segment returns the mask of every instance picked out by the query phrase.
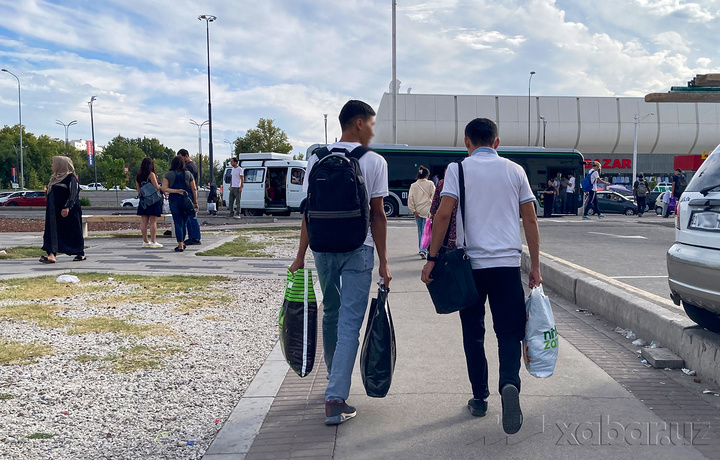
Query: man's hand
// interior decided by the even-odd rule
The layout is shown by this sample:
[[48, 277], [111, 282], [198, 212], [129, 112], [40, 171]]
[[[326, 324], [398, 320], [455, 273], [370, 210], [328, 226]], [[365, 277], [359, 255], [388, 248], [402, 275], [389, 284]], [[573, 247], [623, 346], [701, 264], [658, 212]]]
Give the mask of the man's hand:
[[199, 206], [197, 202], [194, 202], [194, 208], [197, 210], [199, 210]]
[[305, 265], [305, 261], [304, 258], [297, 257], [290, 267], [289, 266], [289, 271], [294, 275], [298, 270], [303, 269]]
[[422, 282], [426, 284], [430, 284], [433, 280], [431, 276], [431, 274], [434, 268], [435, 264], [435, 262], [428, 261], [424, 267], [422, 271], [421, 278]]
[[63, 208], [61, 212], [61, 216], [64, 218], [68, 216], [69, 214], [69, 209], [67, 208]]
[[542, 283], [542, 279], [541, 275], [540, 270], [539, 268], [532, 268], [529, 274], [529, 288], [532, 289], [532, 288], [540, 286]]
[[389, 288], [392, 277], [388, 266], [387, 263], [382, 264], [381, 262], [379, 269], [379, 275], [381, 279], [382, 279], [385, 287]]
[[417, 212], [413, 212], [414, 217], [419, 218], [420, 216]]

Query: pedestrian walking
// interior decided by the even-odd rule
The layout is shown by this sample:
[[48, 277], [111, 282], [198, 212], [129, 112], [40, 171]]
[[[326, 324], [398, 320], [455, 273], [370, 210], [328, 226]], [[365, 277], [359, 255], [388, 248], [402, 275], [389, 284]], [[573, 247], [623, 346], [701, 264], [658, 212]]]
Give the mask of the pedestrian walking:
[[497, 126], [492, 120], [479, 118], [470, 122], [465, 129], [465, 144], [470, 156], [460, 163], [452, 163], [447, 169], [440, 207], [436, 213], [430, 250], [421, 278], [426, 285], [432, 282], [431, 274], [438, 258], [438, 253], [460, 195], [459, 184], [459, 167], [464, 169], [466, 201], [465, 220], [458, 212], [457, 225], [458, 241], [466, 241], [465, 251], [470, 259], [475, 283], [480, 299], [475, 305], [460, 311], [464, 346], [473, 396], [467, 403], [472, 416], [483, 416], [487, 414], [488, 382], [488, 366], [484, 348], [485, 301], [489, 298], [495, 333], [498, 341], [500, 379], [498, 387], [502, 402], [502, 420], [504, 432], [511, 434], [520, 431], [523, 420], [519, 397], [521, 385], [519, 374], [526, 321], [525, 303], [520, 268], [522, 247], [518, 216], [521, 216], [531, 260], [529, 279], [530, 288], [541, 285], [542, 281], [539, 265], [539, 232], [535, 208], [535, 198], [522, 167], [498, 155], [497, 151], [500, 141], [497, 135]]
[[642, 173], [638, 174], [638, 180], [635, 181], [633, 188], [633, 195], [636, 201], [638, 208], [638, 216], [642, 217], [646, 209], [647, 205], [646, 201], [650, 188]]
[[574, 175], [571, 173], [567, 173], [567, 185], [565, 202], [566, 204], [565, 212], [569, 214], [577, 214], [577, 207], [575, 204], [575, 185], [576, 181]]
[[[378, 251], [380, 280], [387, 288], [392, 278], [388, 265], [386, 236], [387, 226], [383, 200], [388, 194], [388, 171], [385, 159], [366, 147], [374, 135], [375, 112], [367, 103], [351, 99], [342, 109], [339, 116], [342, 133], [341, 140], [324, 148], [309, 158], [303, 187], [308, 194], [302, 226], [300, 244], [297, 256], [289, 270], [293, 273], [303, 268], [308, 245], [312, 250], [323, 296], [323, 336], [324, 356], [328, 371], [328, 384], [325, 394], [325, 424], [336, 425], [356, 416], [356, 409], [346, 403], [350, 390], [351, 378], [359, 344], [359, 336], [368, 303], [374, 262], [373, 247]], [[312, 219], [313, 215], [326, 216], [329, 209], [337, 209], [335, 219]], [[339, 168], [345, 174], [333, 174], [333, 168]], [[359, 209], [355, 208], [358, 195], [362, 198]], [[356, 179], [351, 182], [347, 180], [347, 175], [353, 175]], [[338, 159], [342, 155], [349, 159]], [[353, 212], [346, 212], [350, 206]]]
[[[157, 218], [162, 215], [163, 197], [151, 204], [146, 203], [142, 191], [142, 187], [149, 183], [162, 195], [161, 186], [158, 182], [154, 167], [154, 161], [151, 157], [146, 157], [142, 160], [141, 165], [135, 180], [136, 189], [140, 200], [137, 211], [137, 215], [141, 216], [141, 232], [143, 239], [143, 248], [163, 248], [162, 244], [157, 242], [156, 236], [157, 232]], [[151, 237], [148, 240], [148, 229]]]
[[[453, 211], [447, 234], [446, 236], [447, 242], [443, 241], [443, 245], [440, 250], [440, 254], [457, 249], [456, 243], [457, 239], [456, 230], [456, 226], [457, 204], [453, 210]], [[441, 193], [444, 187], [444, 179], [440, 179], [436, 188], [430, 211], [430, 218], [433, 222], [433, 226], [435, 223], [435, 216], [439, 208], [441, 201]]]
[[241, 195], [244, 184], [244, 171], [239, 165], [238, 158], [231, 158], [231, 184], [229, 190], [229, 217], [241, 218], [240, 214], [241, 212]]
[[544, 209], [543, 217], [552, 217], [553, 211], [554, 210], [555, 194], [557, 193], [557, 189], [554, 184], [554, 180], [549, 180], [543, 194], [543, 203]]
[[588, 214], [591, 207], [600, 220], [606, 216], [600, 213], [597, 201], [597, 183], [600, 182], [606, 185], [610, 185], [610, 183], [600, 178], [599, 173], [601, 166], [600, 161], [594, 161], [591, 170], [587, 173], [586, 177], [583, 181], [589, 182], [589, 189], [585, 190], [585, 185], [583, 185], [583, 189], [587, 192], [587, 197], [584, 210], [583, 220], [590, 220]]
[[428, 179], [430, 171], [425, 167], [420, 165], [416, 179], [416, 181], [410, 186], [408, 198], [408, 206], [415, 218], [418, 230], [419, 253], [422, 259], [426, 259], [427, 249], [422, 247], [421, 241], [426, 221], [430, 214], [430, 210], [435, 189], [434, 183]]
[[82, 228], [82, 212], [79, 200], [79, 184], [72, 161], [69, 157], [61, 156], [55, 156], [52, 160], [52, 175], [46, 189], [47, 200], [45, 218], [45, 225], [42, 250], [48, 255], [40, 257], [40, 263], [56, 263], [57, 254], [61, 253], [75, 256], [73, 261], [86, 261]]
[[176, 239], [178, 244], [174, 251], [182, 253], [185, 249], [185, 244], [186, 230], [190, 216], [196, 214], [198, 207], [196, 183], [191, 172], [187, 171], [182, 155], [177, 155], [171, 162], [170, 167], [170, 171], [164, 176], [162, 186], [163, 192], [167, 194], [174, 225]]
[[[201, 245], [201, 234], [199, 222], [197, 218], [197, 214], [194, 213], [188, 217], [187, 224], [187, 240], [183, 243], [186, 245]], [[188, 151], [185, 149], [180, 149], [176, 155], [181, 157], [184, 163], [186, 170], [192, 174], [196, 188], [199, 188], [199, 170], [197, 165], [191, 158]]]
[[[674, 199], [675, 203], [678, 203], [681, 196], [687, 186], [687, 181], [686, 177], [681, 169], [677, 168], [674, 172], [672, 180], [671, 195], [670, 200]], [[671, 211], [671, 207], [669, 204], [665, 208], [664, 212], [663, 217], [668, 218]]]

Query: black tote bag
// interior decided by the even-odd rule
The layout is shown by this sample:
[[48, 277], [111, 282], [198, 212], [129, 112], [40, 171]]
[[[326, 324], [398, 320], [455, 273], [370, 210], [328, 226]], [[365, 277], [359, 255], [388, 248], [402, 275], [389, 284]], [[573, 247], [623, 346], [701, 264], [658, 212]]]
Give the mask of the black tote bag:
[[387, 300], [389, 289], [381, 285], [377, 298], [372, 299], [360, 360], [361, 377], [368, 396], [381, 398], [386, 396], [390, 388], [396, 360], [396, 347], [394, 327]]
[[459, 311], [476, 304], [480, 299], [473, 279], [471, 262], [465, 251], [466, 244], [465, 231], [465, 184], [462, 160], [458, 164], [459, 180], [460, 209], [463, 225], [463, 247], [446, 253], [440, 256], [431, 274], [432, 282], [427, 287], [436, 310], [437, 314], [447, 314]]

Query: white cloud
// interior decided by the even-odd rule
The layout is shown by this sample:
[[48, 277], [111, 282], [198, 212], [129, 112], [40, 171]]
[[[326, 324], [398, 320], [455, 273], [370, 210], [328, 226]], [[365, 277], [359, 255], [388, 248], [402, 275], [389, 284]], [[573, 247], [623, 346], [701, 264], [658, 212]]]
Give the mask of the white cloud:
[[521, 35], [508, 36], [497, 31], [490, 31], [478, 30], [476, 31], [466, 31], [458, 33], [454, 40], [463, 43], [472, 48], [477, 50], [488, 49], [494, 50], [498, 52], [513, 54], [512, 48], [516, 48], [526, 41], [526, 38]]
[[[688, 2], [682, 0], [636, 0], [637, 3], [644, 8], [651, 14], [661, 16], [676, 15], [694, 22], [706, 23], [719, 17], [717, 11], [713, 12], [708, 8], [703, 7], [700, 3]], [[707, 2], [714, 3], [717, 8], [716, 2]]]
[[668, 31], [656, 35], [653, 41], [657, 44], [663, 46], [668, 50], [683, 53], [688, 53], [691, 51], [690, 47], [691, 43], [683, 38], [678, 32], [672, 31]]

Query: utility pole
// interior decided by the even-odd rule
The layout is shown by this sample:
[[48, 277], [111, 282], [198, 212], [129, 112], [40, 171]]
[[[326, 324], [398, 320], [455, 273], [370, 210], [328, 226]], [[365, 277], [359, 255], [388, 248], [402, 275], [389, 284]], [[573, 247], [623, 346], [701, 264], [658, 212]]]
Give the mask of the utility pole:
[[398, 140], [397, 131], [397, 94], [398, 88], [397, 88], [396, 41], [396, 8], [397, 4], [396, 0], [392, 0], [392, 109], [393, 143], [397, 144]]
[[328, 139], [327, 126], [327, 120], [328, 114], [324, 114], [324, 118], [325, 134], [325, 144], [327, 147], [328, 143]]
[[[192, 119], [190, 119], [190, 123], [198, 127], [198, 145], [199, 161], [198, 170], [199, 168], [198, 176], [199, 174], [198, 181], [199, 185], [203, 184], [202, 179], [202, 158], [203, 160], [202, 152], [202, 148], [201, 131], [203, 126], [209, 123], [209, 119], [201, 123], [198, 123]], [[212, 174], [212, 164], [211, 166], [211, 176]]]
[[65, 133], [65, 143], [66, 151], [65, 155], [69, 157], [69, 148], [68, 131], [69, 127], [78, 123], [75, 119], [67, 124], [66, 124], [61, 121], [56, 119], [56, 124], [61, 125], [64, 127]]
[[91, 122], [92, 149], [93, 154], [94, 178], [95, 188], [97, 191], [97, 151], [95, 142], [94, 131], [93, 103], [97, 99], [96, 96], [92, 96], [90, 101], [88, 103], [90, 108]]
[[0, 71], [5, 72], [13, 76], [17, 80], [18, 86], [18, 104], [20, 140], [20, 183], [21, 189], [24, 189], [24, 164], [23, 141], [23, 134], [21, 102], [21, 87], [19, 78], [13, 73], [8, 70], [3, 68]]
[[208, 113], [209, 135], [209, 153], [210, 185], [214, 185], [214, 167], [212, 121], [211, 92], [210, 56], [209, 41], [209, 23], [215, 21], [218, 17], [211, 15], [201, 15], [197, 19], [206, 21], [206, 33], [207, 55], [207, 69], [208, 91]]
[[531, 140], [531, 86], [531, 82], [533, 77], [536, 73], [535, 71], [531, 71], [530, 74], [529, 82], [528, 87], [528, 136], [527, 145], [530, 146]]

